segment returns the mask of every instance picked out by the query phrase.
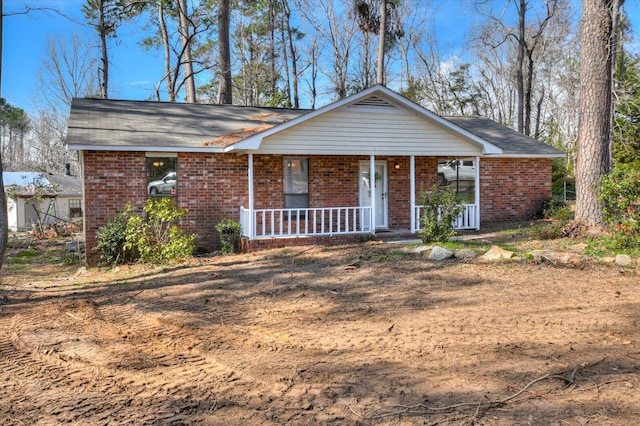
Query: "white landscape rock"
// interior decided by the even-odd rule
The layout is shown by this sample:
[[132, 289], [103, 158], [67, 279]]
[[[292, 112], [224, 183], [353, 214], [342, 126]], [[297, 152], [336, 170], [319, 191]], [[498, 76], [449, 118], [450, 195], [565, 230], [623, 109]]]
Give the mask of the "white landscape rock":
[[559, 264], [577, 264], [579, 261], [579, 256], [572, 252], [561, 252], [550, 250], [534, 250], [529, 253], [536, 262], [545, 262], [556, 265]]
[[440, 261], [448, 259], [452, 257], [453, 253], [450, 251], [444, 248], [438, 246], [434, 246], [429, 253], [427, 258], [430, 260], [436, 261]]
[[624, 254], [617, 254], [615, 258], [615, 264], [619, 266], [626, 267], [631, 267], [633, 266], [633, 262], [632, 258], [628, 255]]
[[465, 259], [471, 259], [476, 257], [476, 253], [473, 250], [469, 249], [461, 249], [457, 251], [456, 251], [454, 255], [456, 259], [464, 260]]
[[408, 254], [420, 254], [431, 249], [431, 246], [421, 245], [419, 245], [415, 247], [405, 247], [401, 249], [401, 252]]
[[495, 261], [503, 259], [509, 259], [514, 256], [514, 252], [503, 249], [497, 246], [493, 246], [492, 248], [483, 255], [479, 256], [479, 260], [488, 262], [491, 261]]

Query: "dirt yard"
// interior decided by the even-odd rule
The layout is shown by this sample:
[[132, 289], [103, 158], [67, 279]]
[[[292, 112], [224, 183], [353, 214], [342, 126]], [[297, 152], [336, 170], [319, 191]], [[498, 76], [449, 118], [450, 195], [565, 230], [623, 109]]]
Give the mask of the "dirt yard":
[[132, 266], [75, 273], [74, 265], [51, 270], [45, 264], [4, 272], [0, 294], [0, 424], [15, 425], [52, 424], [255, 425], [308, 424], [391, 425], [640, 425], [640, 273], [635, 269], [588, 262], [562, 267], [523, 260], [486, 264], [475, 261], [430, 262], [421, 255], [402, 253], [397, 245], [366, 243], [339, 247], [305, 247], [234, 256], [203, 258], [170, 269]]

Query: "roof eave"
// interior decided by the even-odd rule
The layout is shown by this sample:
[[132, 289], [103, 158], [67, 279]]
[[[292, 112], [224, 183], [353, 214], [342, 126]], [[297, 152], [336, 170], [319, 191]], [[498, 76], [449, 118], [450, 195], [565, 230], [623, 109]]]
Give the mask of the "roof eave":
[[518, 154], [514, 153], [512, 154], [506, 153], [508, 154], [490, 155], [485, 156], [491, 158], [566, 158], [566, 153], [546, 154]]
[[71, 150], [82, 151], [132, 151], [155, 152], [196, 152], [219, 153], [227, 152], [224, 147], [213, 146], [201, 147], [182, 147], [172, 146], [168, 147], [148, 146], [124, 146], [100, 145], [67, 144], [67, 148]]

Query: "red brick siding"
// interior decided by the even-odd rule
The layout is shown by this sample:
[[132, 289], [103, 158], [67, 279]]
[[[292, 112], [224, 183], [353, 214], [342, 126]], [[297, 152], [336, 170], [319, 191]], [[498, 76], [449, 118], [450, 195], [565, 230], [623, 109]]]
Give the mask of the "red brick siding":
[[323, 156], [309, 156], [309, 197], [310, 207], [346, 207], [359, 205], [359, 184], [358, 180], [359, 166], [359, 161], [365, 159], [357, 157]]
[[178, 176], [178, 205], [182, 208], [188, 208], [188, 215], [181, 221], [181, 226], [186, 232], [197, 234], [196, 246], [199, 251], [209, 252], [219, 249], [219, 240], [214, 226], [224, 218], [240, 219], [240, 206], [248, 207], [248, 181], [247, 156], [239, 156], [235, 154], [217, 154], [179, 153], [177, 162]]
[[[239, 206], [248, 206], [247, 185], [247, 157], [233, 154], [218, 154], [214, 155], [190, 153], [179, 153], [177, 160], [178, 186], [177, 191], [178, 206], [189, 210], [187, 216], [181, 220], [180, 226], [187, 232], [197, 234], [196, 246], [199, 251], [212, 251], [219, 248], [215, 225], [223, 218], [239, 219]], [[99, 253], [91, 249], [97, 245], [96, 233], [128, 203], [133, 204], [135, 213], [142, 214], [142, 209], [147, 198], [146, 189], [146, 164], [144, 152], [121, 152], [87, 151], [84, 155], [85, 213], [85, 228], [87, 252], [87, 262], [93, 266], [99, 261]]]
[[92, 250], [97, 246], [96, 232], [125, 207], [126, 203], [131, 203], [136, 213], [141, 213], [146, 199], [146, 168], [145, 153], [139, 152], [85, 151], [83, 155], [83, 166], [85, 193], [85, 215], [84, 220], [87, 262], [91, 265], [95, 265], [99, 259], [99, 252]]
[[[219, 242], [214, 225], [224, 218], [239, 219], [239, 206], [248, 207], [248, 157], [230, 154], [179, 153], [177, 160], [178, 184], [177, 194], [178, 206], [190, 210], [180, 225], [188, 232], [199, 235], [196, 243], [199, 250], [210, 251], [218, 249]], [[100, 254], [90, 249], [96, 246], [96, 232], [128, 202], [133, 205], [136, 213], [141, 213], [146, 197], [145, 152], [121, 152], [89, 151], [84, 153], [85, 208], [85, 227], [88, 263], [95, 264]], [[551, 196], [551, 159], [481, 159], [481, 221], [528, 219], [534, 213], [544, 199]], [[359, 206], [358, 174], [360, 161], [370, 161], [368, 156], [307, 156], [309, 163], [309, 207]], [[410, 176], [409, 157], [377, 157], [375, 161], [387, 161], [388, 172], [389, 228], [394, 229], [410, 229]], [[257, 209], [282, 208], [284, 204], [283, 185], [283, 155], [254, 155], [254, 205]], [[415, 157], [416, 199], [419, 204], [419, 191], [430, 189], [437, 181], [437, 157]], [[294, 242], [288, 238], [277, 243], [251, 242], [246, 246], [250, 249], [285, 245]], [[325, 237], [296, 241], [301, 244], [328, 241]], [[336, 241], [352, 241], [352, 238], [334, 237]], [[393, 168], [397, 162], [399, 169]]]
[[482, 158], [480, 162], [480, 185], [481, 223], [508, 220], [525, 220], [531, 218], [544, 200], [551, 197], [551, 174], [552, 163], [551, 159], [492, 159]]

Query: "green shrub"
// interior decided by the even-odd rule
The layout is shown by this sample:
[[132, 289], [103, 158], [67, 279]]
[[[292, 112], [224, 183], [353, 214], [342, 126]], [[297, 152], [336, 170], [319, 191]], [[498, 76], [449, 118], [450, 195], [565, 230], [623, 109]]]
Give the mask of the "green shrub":
[[420, 218], [421, 229], [419, 231], [419, 235], [424, 243], [433, 242], [445, 242], [456, 233], [452, 223], [462, 212], [464, 207], [457, 202], [455, 193], [451, 191], [442, 189], [435, 184], [430, 191], [420, 191], [420, 202], [423, 206], [423, 212]]
[[551, 219], [563, 222], [567, 222], [573, 219], [574, 214], [570, 206], [563, 200], [555, 198], [551, 198], [544, 200], [541, 206], [534, 216], [538, 218]]
[[98, 242], [95, 250], [100, 251], [100, 260], [99, 264], [103, 266], [123, 263], [131, 257], [129, 252], [125, 248], [127, 223], [132, 216], [132, 206], [128, 203], [124, 209], [120, 212], [104, 226], [98, 231], [96, 237]]
[[640, 171], [629, 168], [616, 167], [612, 173], [601, 180], [600, 189], [600, 201], [604, 202], [603, 217], [611, 233], [611, 246], [619, 248], [630, 248], [640, 246]]
[[136, 252], [142, 262], [157, 263], [173, 262], [183, 260], [192, 255], [195, 247], [195, 234], [187, 235], [174, 224], [187, 213], [187, 209], [179, 209], [173, 199], [168, 197], [161, 198], [149, 198], [145, 204], [144, 210], [147, 215], [147, 221], [139, 216], [131, 216], [126, 226], [126, 239], [125, 248]]
[[240, 241], [241, 225], [240, 223], [227, 217], [216, 224], [216, 230], [219, 232], [221, 244], [221, 252], [224, 254], [230, 254], [235, 252]]

